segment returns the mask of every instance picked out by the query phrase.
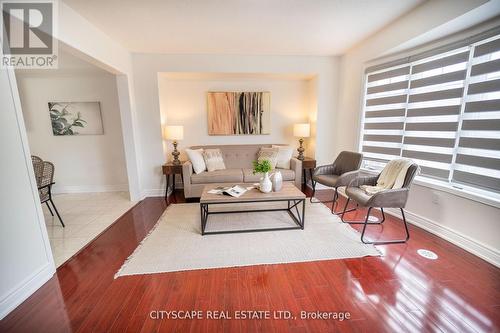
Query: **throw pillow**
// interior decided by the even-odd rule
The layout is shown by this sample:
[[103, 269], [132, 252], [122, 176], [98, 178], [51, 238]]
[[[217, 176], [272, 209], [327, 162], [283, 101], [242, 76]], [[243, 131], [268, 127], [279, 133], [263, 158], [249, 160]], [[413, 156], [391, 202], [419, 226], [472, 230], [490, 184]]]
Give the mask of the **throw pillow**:
[[226, 169], [220, 149], [208, 149], [204, 150], [203, 155], [205, 162], [208, 171], [222, 170]]
[[277, 162], [278, 158], [278, 148], [261, 148], [258, 154], [258, 161], [259, 163], [263, 161], [263, 160], [267, 160], [270, 162], [272, 169], [275, 169], [276, 167]]
[[186, 153], [188, 157], [192, 164], [195, 174], [198, 174], [206, 170], [206, 166], [205, 161], [203, 155], [203, 149], [195, 149], [197, 150], [190, 149], [186, 149]]
[[290, 161], [292, 157], [294, 149], [292, 147], [288, 146], [283, 146], [273, 145], [272, 148], [278, 148], [278, 155], [276, 167], [278, 168], [285, 169], [290, 169]]

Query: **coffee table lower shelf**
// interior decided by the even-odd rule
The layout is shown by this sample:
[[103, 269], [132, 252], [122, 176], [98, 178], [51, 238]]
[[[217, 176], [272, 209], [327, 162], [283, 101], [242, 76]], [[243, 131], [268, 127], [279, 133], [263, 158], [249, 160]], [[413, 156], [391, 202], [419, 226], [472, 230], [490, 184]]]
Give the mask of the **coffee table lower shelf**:
[[[261, 200], [254, 202], [257, 204], [267, 202], [288, 202], [287, 208], [255, 209], [228, 211], [210, 211], [208, 206], [217, 205], [221, 205], [249, 203], [249, 201], [214, 202], [206, 202], [200, 203], [201, 223], [201, 235], [225, 234], [234, 233], [259, 232], [270, 231], [291, 230], [304, 229], [305, 221], [305, 199], [298, 199], [278, 200]], [[213, 231], [206, 231], [209, 216], [219, 214], [231, 214], [257, 212], [268, 212], [272, 211], [285, 211], [289, 214], [296, 226], [285, 227], [250, 229], [229, 230]], [[299, 205], [301, 205], [301, 209], [299, 209]]]

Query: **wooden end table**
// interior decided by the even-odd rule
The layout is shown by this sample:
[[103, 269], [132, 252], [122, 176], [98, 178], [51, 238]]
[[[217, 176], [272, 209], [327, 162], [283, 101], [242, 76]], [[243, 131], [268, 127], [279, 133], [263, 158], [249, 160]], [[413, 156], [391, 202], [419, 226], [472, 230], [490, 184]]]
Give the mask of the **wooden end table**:
[[170, 181], [170, 177], [171, 175], [173, 179], [172, 190], [173, 195], [174, 193], [174, 198], [176, 198], [175, 195], [175, 176], [180, 173], [182, 183], [183, 179], [182, 164], [185, 163], [181, 161], [181, 165], [174, 165], [174, 164], [170, 162], [163, 165], [162, 168], [163, 173], [166, 177], [166, 182], [165, 199], [168, 199], [168, 192]]
[[303, 161], [302, 162], [302, 166], [303, 174], [304, 184], [307, 184], [306, 174], [306, 170], [308, 170], [311, 181], [312, 181], [313, 173], [313, 171], [316, 167], [316, 160], [308, 157], [305, 157]]

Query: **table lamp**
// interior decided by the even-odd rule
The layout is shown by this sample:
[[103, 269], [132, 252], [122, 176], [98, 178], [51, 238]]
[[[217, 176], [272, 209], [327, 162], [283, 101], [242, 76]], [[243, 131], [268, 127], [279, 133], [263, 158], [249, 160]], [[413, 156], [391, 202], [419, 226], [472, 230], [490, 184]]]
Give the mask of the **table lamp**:
[[177, 149], [177, 145], [178, 145], [177, 141], [183, 139], [183, 126], [165, 126], [164, 131], [164, 139], [167, 140], [172, 140], [173, 142], [174, 149], [172, 153], [173, 157], [173, 159], [172, 163], [175, 165], [180, 165], [181, 163], [178, 157], [180, 154], [178, 150]]
[[303, 147], [304, 138], [306, 138], [310, 136], [310, 124], [308, 123], [300, 123], [298, 124], [294, 124], [293, 132], [293, 136], [301, 138], [299, 140], [300, 145], [298, 149], [297, 150], [299, 154], [298, 154], [297, 158], [302, 161], [304, 160], [304, 154], [303, 154], [305, 150]]

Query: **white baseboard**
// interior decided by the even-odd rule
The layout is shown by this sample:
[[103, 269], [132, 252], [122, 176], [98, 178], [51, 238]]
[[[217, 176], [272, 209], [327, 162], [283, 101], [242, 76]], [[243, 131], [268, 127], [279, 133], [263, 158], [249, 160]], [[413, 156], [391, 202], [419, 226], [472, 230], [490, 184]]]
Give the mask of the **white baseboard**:
[[72, 193], [82, 193], [105, 192], [117, 192], [128, 191], [129, 189], [127, 184], [109, 185], [64, 185], [60, 186], [56, 183], [53, 188], [53, 194]]
[[55, 271], [55, 266], [48, 262], [39, 271], [28, 277], [23, 281], [12, 291], [3, 299], [0, 302], [0, 320], [4, 318], [8, 314], [23, 302], [37, 290], [43, 285], [54, 275]]
[[[165, 195], [165, 189], [148, 189], [143, 191], [142, 192], [142, 199], [149, 197], [164, 197]], [[170, 195], [172, 191], [170, 189], [168, 193]]]
[[[500, 252], [471, 238], [453, 230], [445, 226], [439, 224], [434, 221], [413, 213], [405, 209], [405, 215], [408, 222], [423, 229], [444, 239], [473, 254], [481, 258], [498, 267], [500, 267]], [[391, 209], [384, 210], [389, 214], [402, 219], [399, 209]]]
[[[142, 191], [142, 196], [141, 200], [147, 197], [164, 197], [165, 195], [165, 189], [164, 187], [160, 189], [147, 189]], [[181, 183], [176, 183], [176, 190], [183, 190], [183, 184]], [[172, 193], [172, 188], [170, 187], [168, 194], [169, 195], [173, 194]]]

